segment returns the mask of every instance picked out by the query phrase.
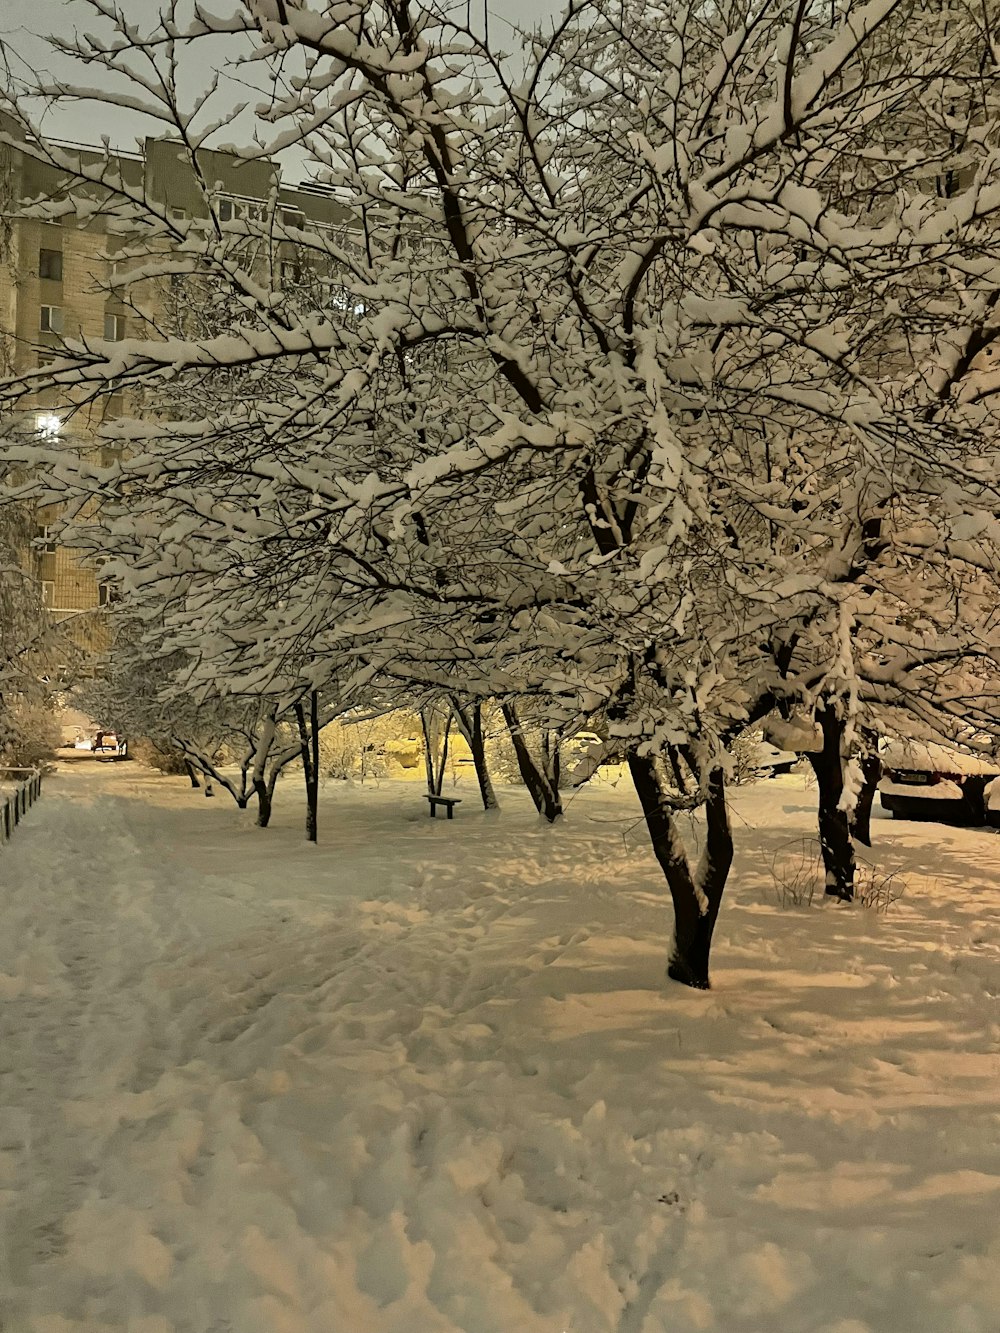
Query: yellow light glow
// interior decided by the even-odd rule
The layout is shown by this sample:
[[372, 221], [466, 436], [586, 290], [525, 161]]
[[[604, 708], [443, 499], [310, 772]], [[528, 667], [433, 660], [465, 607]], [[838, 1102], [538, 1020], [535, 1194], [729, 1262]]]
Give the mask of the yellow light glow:
[[35, 428], [38, 433], [45, 438], [52, 438], [58, 435], [62, 424], [60, 416], [50, 413], [38, 413], [35, 417]]

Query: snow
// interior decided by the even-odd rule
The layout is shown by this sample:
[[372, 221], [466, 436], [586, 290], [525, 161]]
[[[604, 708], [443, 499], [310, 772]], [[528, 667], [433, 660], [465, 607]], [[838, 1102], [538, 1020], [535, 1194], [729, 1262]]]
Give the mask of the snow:
[[931, 800], [963, 800], [963, 790], [958, 783], [948, 780], [943, 780], [936, 783], [923, 785], [903, 783], [898, 783], [887, 778], [882, 778], [877, 786], [880, 793], [905, 797], [924, 798]]
[[822, 738], [818, 725], [812, 720], [799, 717], [786, 719], [774, 716], [768, 718], [763, 728], [766, 739], [780, 750], [793, 751], [800, 754], [821, 751], [823, 747]]
[[754, 752], [754, 763], [757, 768], [764, 769], [781, 765], [789, 765], [795, 763], [800, 756], [794, 751], [781, 749], [767, 741], [760, 741], [757, 745]]
[[781, 906], [776, 888], [809, 867], [815, 794], [794, 774], [740, 789], [735, 796], [739, 858], [720, 922], [713, 990], [705, 995], [662, 983], [669, 912], [630, 789], [606, 784], [574, 794], [562, 825], [544, 826], [517, 792], [503, 791], [501, 817], [480, 815], [468, 790], [454, 822], [427, 819], [418, 783], [326, 788], [317, 849], [302, 840], [300, 796], [290, 778], [279, 784], [272, 829], [256, 830], [249, 813], [132, 764], [67, 768], [54, 778], [9, 845], [0, 913], [0, 1105], [0, 1304], [9, 1333], [658, 1333], [673, 1329], [802, 1333], [995, 1333], [1000, 1297], [1000, 1151], [996, 1131], [1000, 892], [993, 832], [876, 820], [878, 874], [897, 873], [906, 890], [886, 914], [819, 901], [809, 910]]
[[882, 757], [884, 766], [893, 769], [907, 769], [931, 771], [966, 776], [997, 776], [1000, 765], [996, 760], [986, 759], [936, 743], [908, 740], [903, 742], [893, 741], [884, 750]]

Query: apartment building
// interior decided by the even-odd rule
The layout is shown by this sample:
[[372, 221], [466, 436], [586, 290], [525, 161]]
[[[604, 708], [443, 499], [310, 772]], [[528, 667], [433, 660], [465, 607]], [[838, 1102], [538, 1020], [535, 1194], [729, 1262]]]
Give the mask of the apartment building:
[[[19, 200], [59, 200], [63, 177], [57, 168], [37, 162], [27, 150], [0, 145], [0, 374], [23, 373], [57, 357], [63, 338], [95, 337], [111, 340], [150, 335], [150, 324], [135, 314], [134, 303], [155, 314], [162, 295], [150, 284], [128, 288], [128, 303], [119, 284], [130, 235], [117, 222], [98, 215], [83, 224], [76, 218], [43, 220], [16, 217]], [[57, 542], [58, 510], [39, 509], [32, 561], [44, 605], [86, 655], [97, 661], [109, 644], [104, 609], [114, 592], [101, 578], [99, 565]], [[273, 205], [288, 226], [306, 218], [311, 226], [349, 226], [348, 211], [316, 186], [284, 186], [277, 163], [264, 159], [245, 163], [228, 154], [203, 150], [199, 164], [204, 178], [216, 184], [213, 206], [220, 223], [265, 217]], [[124, 180], [164, 207], [173, 219], [194, 221], [207, 215], [204, 198], [180, 145], [164, 139], [146, 139], [141, 152], [116, 154], [114, 166]], [[141, 413], [141, 406], [124, 395], [112, 395], [90, 404], [50, 393], [23, 400], [26, 427], [45, 439], [99, 455], [98, 429], [109, 417]], [[291, 282], [298, 276], [299, 260], [291, 246], [281, 268]], [[102, 162], [103, 152], [84, 145], [67, 145], [85, 161]], [[0, 115], [0, 126], [13, 134], [13, 124]]]

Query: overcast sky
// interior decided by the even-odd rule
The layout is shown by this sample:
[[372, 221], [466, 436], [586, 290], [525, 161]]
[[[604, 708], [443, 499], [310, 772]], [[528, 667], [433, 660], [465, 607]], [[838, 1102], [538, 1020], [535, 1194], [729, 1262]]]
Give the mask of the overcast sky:
[[[76, 28], [93, 28], [92, 10], [81, 0], [0, 0], [0, 34], [31, 70], [58, 72], [43, 38], [52, 33], [68, 35]], [[79, 142], [95, 142], [107, 134], [114, 145], [124, 148], [134, 147], [136, 137], [151, 131], [151, 123], [137, 116], [132, 117], [116, 108], [112, 111], [95, 104], [82, 104], [45, 121], [49, 134]], [[490, 31], [494, 41], [510, 48], [505, 27], [510, 24], [526, 27], [538, 25], [562, 9], [564, 0], [487, 0], [490, 18]], [[127, 14], [148, 19], [157, 7], [157, 0], [120, 0]], [[247, 93], [234, 89], [233, 101], [246, 100]], [[483, 0], [472, 0], [473, 12], [482, 12]], [[284, 174], [293, 176], [299, 174], [293, 167]], [[218, 3], [211, 7], [221, 12], [225, 5]]]

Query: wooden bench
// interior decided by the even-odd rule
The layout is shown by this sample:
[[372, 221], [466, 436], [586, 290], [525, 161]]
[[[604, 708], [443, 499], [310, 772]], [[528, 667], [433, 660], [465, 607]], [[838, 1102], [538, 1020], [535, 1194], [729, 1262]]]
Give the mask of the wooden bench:
[[430, 804], [430, 814], [432, 818], [436, 817], [436, 809], [439, 805], [446, 808], [448, 820], [453, 818], [454, 807], [461, 802], [461, 798], [455, 798], [437, 795], [427, 794], [426, 797]]

